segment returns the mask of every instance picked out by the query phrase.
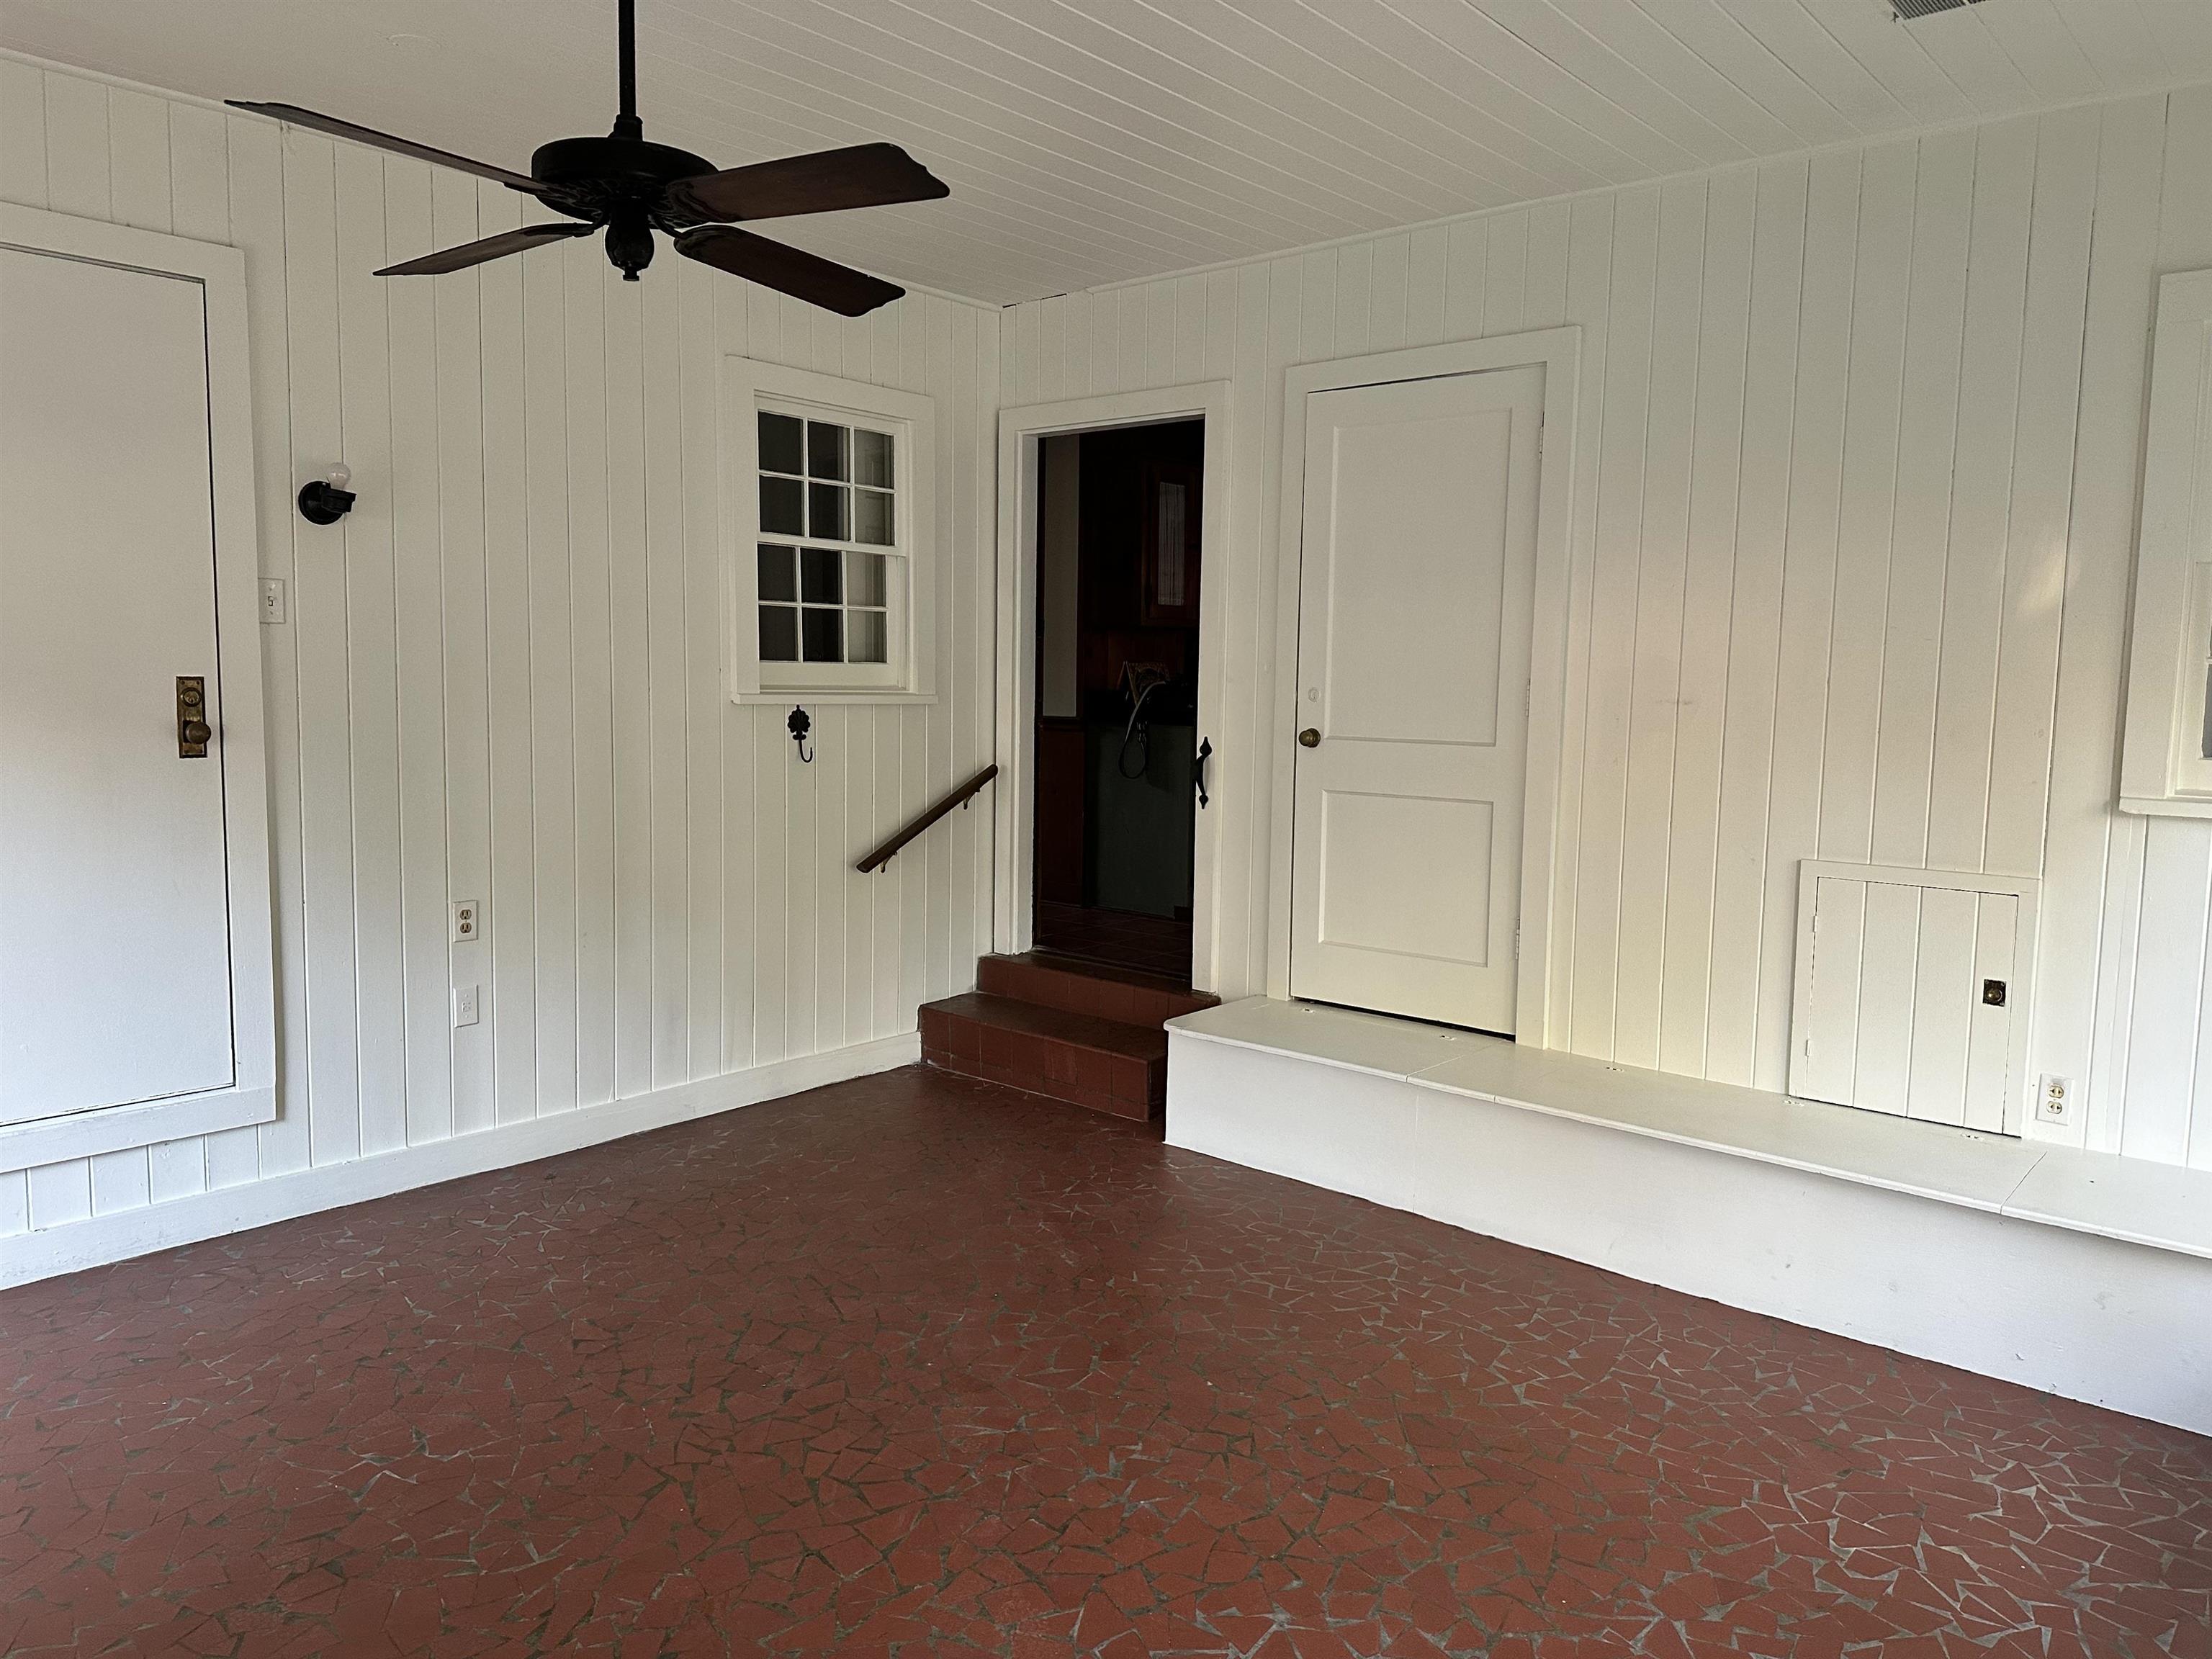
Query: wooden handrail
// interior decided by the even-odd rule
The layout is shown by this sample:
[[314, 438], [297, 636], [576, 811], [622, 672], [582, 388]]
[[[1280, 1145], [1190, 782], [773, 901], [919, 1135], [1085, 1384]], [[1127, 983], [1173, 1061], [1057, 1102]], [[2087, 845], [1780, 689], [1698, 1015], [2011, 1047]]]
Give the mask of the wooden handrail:
[[854, 866], [857, 872], [866, 874], [882, 867], [902, 849], [957, 807], [964, 807], [974, 796], [997, 775], [1000, 768], [993, 763], [943, 798], [929, 810], [859, 860]]

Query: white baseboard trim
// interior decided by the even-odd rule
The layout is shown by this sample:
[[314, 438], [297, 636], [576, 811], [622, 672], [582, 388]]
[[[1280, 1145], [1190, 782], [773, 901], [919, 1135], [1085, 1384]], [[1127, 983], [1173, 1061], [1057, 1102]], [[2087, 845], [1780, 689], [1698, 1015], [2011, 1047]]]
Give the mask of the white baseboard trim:
[[659, 1089], [644, 1094], [340, 1164], [294, 1172], [0, 1240], [0, 1287], [16, 1285], [416, 1188], [517, 1165], [915, 1062], [920, 1059], [919, 1033], [909, 1032]]

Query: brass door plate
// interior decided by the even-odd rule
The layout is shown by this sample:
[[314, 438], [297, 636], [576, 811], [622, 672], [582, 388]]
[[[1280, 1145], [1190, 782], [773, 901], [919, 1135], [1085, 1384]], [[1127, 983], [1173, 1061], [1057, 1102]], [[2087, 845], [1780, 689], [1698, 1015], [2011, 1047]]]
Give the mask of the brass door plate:
[[213, 730], [208, 717], [204, 676], [180, 676], [176, 678], [176, 718], [179, 756], [185, 758], [201, 758], [208, 757]]

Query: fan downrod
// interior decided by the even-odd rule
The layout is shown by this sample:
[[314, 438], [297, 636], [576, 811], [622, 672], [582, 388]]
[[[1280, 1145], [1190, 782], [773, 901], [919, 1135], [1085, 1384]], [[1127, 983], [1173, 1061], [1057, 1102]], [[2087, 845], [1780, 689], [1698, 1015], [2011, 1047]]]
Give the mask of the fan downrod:
[[546, 204], [570, 216], [606, 226], [605, 246], [610, 261], [634, 282], [653, 258], [653, 229], [673, 234], [697, 222], [673, 210], [666, 197], [669, 185], [716, 172], [714, 163], [692, 153], [645, 140], [636, 106], [635, 0], [618, 0], [619, 109], [610, 134], [551, 141], [533, 152], [531, 175], [546, 187], [539, 194]]

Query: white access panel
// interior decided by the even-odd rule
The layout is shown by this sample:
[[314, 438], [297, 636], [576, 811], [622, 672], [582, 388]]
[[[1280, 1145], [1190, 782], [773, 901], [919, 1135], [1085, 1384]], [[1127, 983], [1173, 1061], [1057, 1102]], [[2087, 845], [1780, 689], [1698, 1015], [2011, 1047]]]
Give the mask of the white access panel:
[[2038, 884], [2033, 879], [1807, 860], [1801, 870], [1798, 947], [1789, 1088], [1793, 1096], [1988, 1132], [2018, 1134], [2026, 1113], [2026, 1040]]
[[275, 1116], [275, 1011], [255, 580], [257, 555], [243, 257], [229, 247], [0, 202], [0, 687], [9, 716], [0, 730], [0, 1171], [33, 1168], [270, 1121]]

